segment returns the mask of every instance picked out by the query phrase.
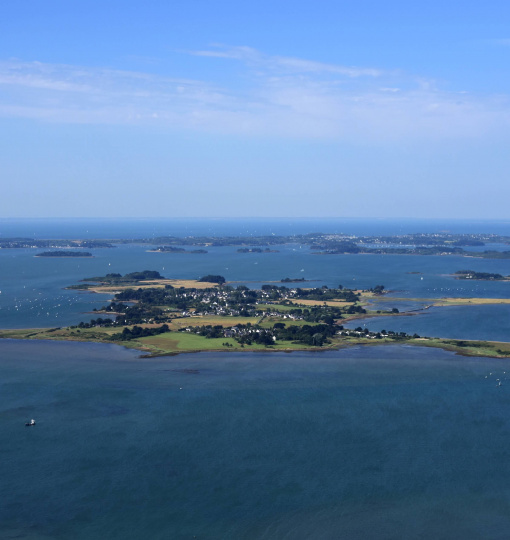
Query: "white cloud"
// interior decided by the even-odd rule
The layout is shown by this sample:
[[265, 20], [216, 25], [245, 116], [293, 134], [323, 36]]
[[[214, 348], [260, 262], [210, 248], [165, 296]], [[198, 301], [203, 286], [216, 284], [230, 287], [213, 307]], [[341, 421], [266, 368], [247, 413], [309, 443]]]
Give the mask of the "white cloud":
[[263, 69], [280, 72], [283, 71], [293, 73], [329, 73], [351, 77], [359, 77], [363, 76], [378, 77], [383, 73], [379, 70], [370, 68], [351, 67], [325, 63], [292, 57], [264, 55], [255, 49], [250, 47], [223, 47], [218, 45], [213, 49], [209, 50], [191, 51], [187, 52], [192, 55], [216, 58], [234, 59], [252, 63]]
[[389, 139], [475, 137], [493, 132], [507, 133], [510, 122], [509, 96], [484, 96], [441, 91], [433, 81], [412, 78], [397, 72], [391, 73], [373, 68], [348, 67], [296, 58], [265, 55], [249, 47], [216, 47], [212, 50], [194, 51], [189, 54], [206, 58], [215, 63], [217, 58], [241, 61], [243, 84], [239, 88], [230, 82], [221, 85], [209, 82], [156, 75], [147, 73], [13, 60], [0, 62], [0, 116], [21, 117], [53, 122], [156, 125], [178, 130], [192, 130], [243, 135], [385, 141]]
[[244, 46], [230, 47], [225, 47], [218, 45], [213, 49], [211, 50], [187, 51], [187, 53], [196, 56], [212, 57], [250, 61], [262, 61], [263, 56], [260, 52], [253, 48]]

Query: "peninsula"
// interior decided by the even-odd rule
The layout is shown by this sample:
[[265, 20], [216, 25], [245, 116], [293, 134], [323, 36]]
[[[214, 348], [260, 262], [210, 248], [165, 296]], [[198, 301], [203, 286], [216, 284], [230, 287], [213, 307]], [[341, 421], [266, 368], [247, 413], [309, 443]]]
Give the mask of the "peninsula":
[[243, 285], [233, 287], [220, 275], [208, 275], [195, 280], [178, 280], [165, 278], [159, 272], [146, 270], [123, 275], [116, 273], [86, 278], [83, 282], [68, 288], [111, 294], [112, 300], [96, 312], [97, 318], [65, 328], [8, 330], [0, 330], [0, 338], [69, 340], [114, 343], [139, 350], [148, 356], [154, 356], [203, 351], [252, 350], [283, 351], [336, 348], [355, 345], [370, 345], [400, 342], [423, 346], [439, 347], [468, 355], [506, 357], [510, 356], [510, 343], [439, 339], [391, 331], [371, 332], [361, 327], [351, 330], [345, 329], [342, 323], [356, 318], [399, 314], [397, 309], [371, 311], [367, 309], [367, 303], [384, 294], [384, 285], [377, 285], [368, 290], [353, 290], [342, 286], [313, 288], [287, 287], [283, 285], [267, 284], [258, 289], [250, 289]]
[[496, 281], [510, 281], [510, 276], [503, 276], [502, 274], [496, 273], [478, 272], [471, 270], [461, 270], [454, 273], [453, 275], [455, 279], [464, 280], [473, 280]]

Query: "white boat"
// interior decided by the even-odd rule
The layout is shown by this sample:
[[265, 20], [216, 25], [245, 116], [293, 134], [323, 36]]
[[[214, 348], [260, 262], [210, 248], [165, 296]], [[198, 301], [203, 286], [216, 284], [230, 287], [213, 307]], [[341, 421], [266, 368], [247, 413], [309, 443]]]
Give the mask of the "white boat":
[[32, 419], [24, 425], [28, 426], [26, 427], [34, 426], [36, 423], [34, 419]]

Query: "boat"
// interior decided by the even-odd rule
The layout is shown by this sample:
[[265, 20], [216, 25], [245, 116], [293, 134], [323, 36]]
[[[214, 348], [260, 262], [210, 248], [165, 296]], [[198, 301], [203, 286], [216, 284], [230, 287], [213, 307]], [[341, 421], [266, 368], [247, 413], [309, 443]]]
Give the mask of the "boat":
[[30, 427], [30, 426], [34, 426], [36, 423], [34, 419], [31, 419], [30, 421], [25, 424], [25, 426]]

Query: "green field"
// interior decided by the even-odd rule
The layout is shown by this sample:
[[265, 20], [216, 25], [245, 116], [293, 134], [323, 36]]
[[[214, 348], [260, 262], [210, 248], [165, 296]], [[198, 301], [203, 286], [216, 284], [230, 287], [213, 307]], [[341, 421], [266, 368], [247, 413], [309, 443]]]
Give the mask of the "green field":
[[[67, 328], [31, 329], [0, 330], [0, 338], [58, 340], [112, 343], [138, 350], [149, 356], [175, 354], [187, 352], [212, 351], [220, 351], [227, 352], [232, 350], [245, 351], [277, 351], [310, 350], [315, 348], [304, 344], [285, 341], [276, 342], [273, 346], [266, 346], [259, 344], [245, 345], [244, 347], [232, 338], [223, 337], [219, 338], [207, 338], [193, 333], [173, 331], [153, 336], [149, 336], [126, 341], [111, 341], [110, 335], [121, 332], [122, 328], [106, 328], [75, 329]], [[324, 345], [321, 350], [346, 347], [356, 345], [375, 346], [388, 344], [403, 343], [410, 345], [440, 348], [451, 351], [464, 356], [473, 356], [510, 358], [510, 342], [497, 342], [419, 338], [408, 338], [395, 340], [390, 338], [374, 339], [359, 337], [334, 336], [331, 344]], [[261, 326], [269, 328], [275, 323], [269, 318]], [[239, 325], [239, 318], [228, 318], [231, 327], [236, 320]], [[314, 324], [303, 321], [292, 321], [289, 323]]]
[[[276, 350], [303, 349], [312, 348], [305, 345], [288, 342], [280, 342], [271, 347], [267, 347], [258, 344], [246, 345], [243, 347], [232, 338], [208, 338], [191, 333], [185, 332], [170, 332], [156, 336], [145, 337], [134, 341], [156, 354], [160, 354], [180, 352], [203, 351], [255, 350]], [[228, 343], [231, 347], [226, 347], [223, 343]]]
[[279, 304], [257, 304], [256, 309], [257, 307], [257, 310], [265, 311], [269, 311], [282, 312], [282, 313], [287, 312], [294, 310], [298, 308], [299, 307], [295, 305], [289, 306], [291, 305]]
[[303, 326], [307, 325], [312, 326], [319, 324], [314, 322], [309, 322], [302, 320], [298, 320], [284, 319], [272, 317], [265, 317], [259, 324], [260, 327], [265, 328], [273, 328], [275, 323], [283, 323], [287, 326]]

